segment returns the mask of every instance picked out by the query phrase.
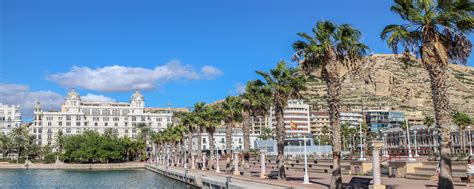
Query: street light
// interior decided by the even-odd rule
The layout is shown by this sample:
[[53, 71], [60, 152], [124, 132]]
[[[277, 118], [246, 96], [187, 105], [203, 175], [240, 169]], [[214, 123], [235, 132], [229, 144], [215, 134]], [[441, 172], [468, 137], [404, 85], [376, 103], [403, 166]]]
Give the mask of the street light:
[[417, 135], [417, 131], [415, 128], [414, 133], [415, 137], [414, 135], [415, 139], [414, 137], [415, 146], [415, 157], [419, 157], [418, 151], [417, 138], [416, 133]]
[[310, 184], [309, 179], [308, 172], [307, 168], [308, 170], [307, 161], [307, 156], [306, 141], [306, 133], [304, 136], [304, 161], [305, 167], [304, 180], [303, 184]]
[[216, 153], [216, 173], [220, 173], [219, 162], [219, 146], [217, 146]]
[[472, 150], [472, 141], [471, 130], [471, 126], [468, 126], [467, 129], [468, 129], [469, 139], [470, 153], [471, 157], [473, 155]]
[[410, 161], [414, 161], [417, 160], [413, 158], [411, 151], [411, 146], [410, 135], [408, 127], [409, 128], [408, 120], [407, 119], [405, 120], [406, 124], [407, 139], [408, 149], [408, 160]]
[[383, 138], [385, 146], [384, 157], [389, 157], [388, 149], [388, 145], [387, 140], [388, 140], [387, 135], [388, 135], [385, 131], [384, 133], [384, 137]]
[[359, 161], [365, 161], [366, 159], [364, 157], [363, 150], [363, 146], [362, 141], [363, 143], [362, 138], [363, 138], [362, 133], [363, 135], [362, 128], [362, 123], [358, 124], [360, 125], [359, 129], [360, 141], [360, 154]]
[[318, 151], [320, 158], [321, 156], [321, 151], [320, 142], [320, 138], [318, 138]]

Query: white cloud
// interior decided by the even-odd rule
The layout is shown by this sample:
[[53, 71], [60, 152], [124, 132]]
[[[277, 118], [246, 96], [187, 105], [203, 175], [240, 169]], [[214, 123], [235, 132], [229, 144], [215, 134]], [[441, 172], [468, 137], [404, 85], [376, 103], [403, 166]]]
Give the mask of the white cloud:
[[212, 79], [216, 77], [221, 76], [223, 75], [223, 71], [215, 67], [206, 65], [201, 68], [201, 72], [204, 73], [205, 76]]
[[31, 118], [35, 104], [38, 100], [41, 102], [43, 110], [49, 110], [53, 109], [58, 111], [60, 106], [64, 101], [64, 97], [56, 92], [50, 91], [32, 91], [29, 87], [25, 85], [4, 83], [0, 83], [0, 103], [11, 105], [19, 105], [21, 110], [23, 114], [23, 118]]
[[240, 83], [238, 83], [234, 85], [234, 89], [233, 89], [229, 92], [233, 95], [239, 95], [245, 92], [246, 87], [247, 86], [243, 84], [239, 82]]
[[157, 66], [153, 69], [138, 67], [132, 67], [118, 66], [118, 65], [102, 67], [94, 69], [87, 67], [80, 67], [74, 66], [69, 72], [53, 74], [46, 77], [47, 79], [67, 88], [77, 87], [90, 90], [111, 92], [118, 91], [143, 90], [150, 90], [156, 88], [156, 84], [162, 84], [170, 81], [185, 80], [214, 79], [215, 77], [223, 75], [223, 72], [217, 68], [210, 66], [203, 66], [200, 71], [196, 71], [191, 65], [182, 65], [178, 60], [173, 60], [164, 65]]
[[85, 102], [116, 102], [116, 100], [112, 98], [102, 95], [97, 95], [89, 93], [84, 96], [81, 96], [81, 100]]

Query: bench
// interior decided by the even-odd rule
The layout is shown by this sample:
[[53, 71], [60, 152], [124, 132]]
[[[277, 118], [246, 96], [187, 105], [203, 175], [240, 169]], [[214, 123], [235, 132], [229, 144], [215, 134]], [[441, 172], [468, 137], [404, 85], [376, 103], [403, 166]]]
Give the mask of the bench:
[[344, 183], [343, 186], [344, 189], [368, 189], [371, 181], [373, 180], [370, 178], [356, 177], [352, 177], [349, 183]]

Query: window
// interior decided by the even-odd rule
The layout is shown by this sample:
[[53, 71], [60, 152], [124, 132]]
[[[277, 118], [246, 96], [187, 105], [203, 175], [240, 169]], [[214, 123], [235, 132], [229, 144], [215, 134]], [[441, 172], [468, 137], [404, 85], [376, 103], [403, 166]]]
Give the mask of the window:
[[69, 120], [67, 121], [71, 120], [71, 116], [70, 115], [66, 115], [66, 120]]
[[52, 133], [52, 130], [50, 129], [49, 128], [47, 132], [48, 134]]
[[128, 126], [128, 122], [125, 122], [124, 125], [127, 126]]
[[222, 137], [220, 143], [225, 143], [225, 139], [223, 138]]
[[125, 133], [128, 133], [128, 129], [125, 129]]
[[71, 129], [69, 128], [67, 128], [66, 131], [66, 133], [71, 133]]
[[71, 126], [71, 122], [66, 122], [66, 126]]
[[136, 133], [136, 129], [134, 127], [132, 130], [132, 133]]
[[104, 126], [108, 126], [108, 123], [106, 122], [105, 121]]
[[118, 126], [118, 123], [116, 122], [115, 121], [114, 126]]
[[206, 138], [202, 138], [203, 143], [206, 143]]
[[84, 126], [88, 126], [88, 122], [84, 122]]
[[57, 125], [62, 126], [62, 122], [61, 121], [57, 123], [59, 124]]
[[98, 123], [96, 122], [94, 122], [94, 126], [98, 126]]
[[136, 116], [132, 116], [132, 121], [136, 121]]
[[76, 122], [76, 126], [81, 126], [81, 123], [80, 122]]

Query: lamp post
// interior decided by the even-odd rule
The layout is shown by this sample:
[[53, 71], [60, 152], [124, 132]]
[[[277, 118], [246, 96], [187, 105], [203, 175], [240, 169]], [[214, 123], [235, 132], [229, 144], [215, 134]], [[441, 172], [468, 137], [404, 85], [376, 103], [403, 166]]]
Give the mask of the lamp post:
[[417, 160], [413, 158], [411, 150], [411, 144], [410, 137], [408, 121], [407, 119], [405, 120], [406, 126], [407, 137], [408, 153], [408, 160], [410, 161], [414, 161]]
[[419, 157], [418, 151], [417, 138], [417, 130], [414, 130], [414, 135], [415, 139], [414, 137], [415, 147], [415, 157]]
[[298, 160], [301, 156], [301, 150], [302, 146], [301, 142], [303, 141], [298, 141], [299, 143], [299, 148], [298, 152], [299, 150], [298, 155], [299, 155]]
[[306, 141], [306, 133], [304, 136], [304, 161], [305, 167], [304, 180], [303, 184], [310, 184], [309, 179], [308, 172], [307, 168], [308, 170], [307, 160], [307, 156]]
[[384, 135], [384, 139], [383, 137], [384, 141], [384, 149], [385, 149], [384, 153], [384, 157], [389, 157], [388, 148], [388, 143], [387, 142], [388, 138], [387, 137], [388, 135], [385, 131]]
[[319, 156], [321, 156], [321, 152], [320, 143], [320, 138], [318, 138], [318, 150]]
[[219, 146], [217, 146], [216, 151], [216, 173], [220, 173], [219, 162]]
[[468, 129], [469, 139], [470, 155], [472, 156], [473, 155], [472, 150], [472, 141], [471, 130], [471, 126], [468, 126], [467, 129]]
[[363, 151], [363, 146], [362, 141], [363, 143], [362, 138], [363, 137], [362, 134], [363, 134], [362, 129], [362, 123], [358, 124], [360, 125], [359, 129], [360, 145], [360, 154], [359, 161], [365, 161], [366, 159], [364, 158]]

